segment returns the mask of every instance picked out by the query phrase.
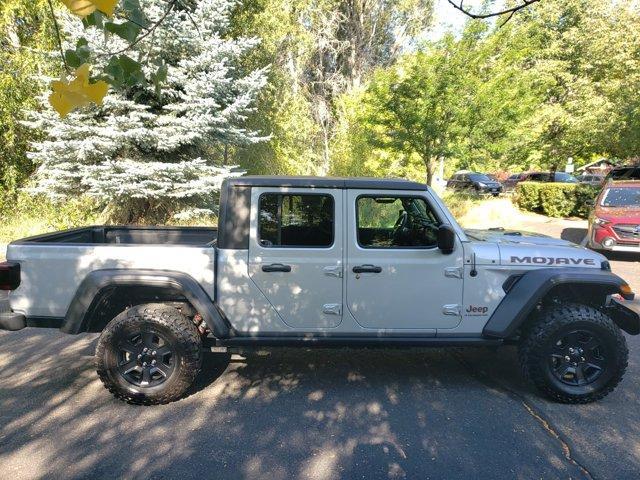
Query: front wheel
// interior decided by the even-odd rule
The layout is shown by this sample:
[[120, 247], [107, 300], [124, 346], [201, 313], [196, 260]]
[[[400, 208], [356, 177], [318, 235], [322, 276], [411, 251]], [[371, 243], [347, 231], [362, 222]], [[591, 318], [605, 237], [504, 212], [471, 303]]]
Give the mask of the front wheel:
[[628, 358], [628, 350], [624, 336], [610, 318], [597, 309], [590, 306], [578, 304], [565, 304], [551, 307], [544, 311], [524, 334], [519, 350], [520, 359], [524, 375], [542, 392], [554, 400], [564, 403], [589, 403], [600, 399], [612, 392], [622, 378], [627, 366]]
[[194, 323], [175, 308], [162, 304], [147, 304], [132, 307], [118, 315], [106, 326], [99, 339], [96, 349], [95, 359], [98, 376], [105, 386], [114, 396], [129, 403], [150, 405], [167, 403], [181, 398], [192, 384], [200, 370], [202, 361], [202, 342], [197, 328]]

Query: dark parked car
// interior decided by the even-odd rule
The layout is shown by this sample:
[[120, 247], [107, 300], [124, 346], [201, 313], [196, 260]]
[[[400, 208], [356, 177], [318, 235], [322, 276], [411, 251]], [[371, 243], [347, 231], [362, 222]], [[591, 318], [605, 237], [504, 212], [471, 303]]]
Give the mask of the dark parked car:
[[634, 166], [617, 167], [611, 170], [607, 175], [605, 179], [605, 183], [611, 180], [640, 180], [640, 165]]
[[524, 178], [526, 178], [527, 173], [517, 173], [509, 176], [503, 183], [504, 189], [507, 190], [511, 190], [515, 189], [516, 185]]
[[587, 236], [589, 248], [599, 250], [626, 251], [640, 254], [640, 181], [615, 181], [607, 184], [597, 198], [589, 219], [589, 227]]
[[555, 175], [550, 172], [523, 172], [510, 175], [504, 182], [504, 186], [505, 190], [514, 190], [518, 183], [526, 181], [535, 182], [548, 182], [571, 183], [578, 183], [578, 179], [572, 175], [564, 172], [556, 172]]
[[498, 196], [502, 192], [503, 188], [501, 183], [492, 179], [485, 174], [470, 172], [468, 173], [460, 173], [452, 176], [447, 183], [447, 188], [460, 191], [464, 191], [475, 192], [479, 194], [490, 194], [494, 196]]
[[537, 182], [547, 182], [570, 183], [578, 183], [578, 179], [577, 179], [572, 175], [568, 173], [562, 172], [555, 172], [555, 174], [548, 172], [529, 172], [524, 174], [520, 181]]

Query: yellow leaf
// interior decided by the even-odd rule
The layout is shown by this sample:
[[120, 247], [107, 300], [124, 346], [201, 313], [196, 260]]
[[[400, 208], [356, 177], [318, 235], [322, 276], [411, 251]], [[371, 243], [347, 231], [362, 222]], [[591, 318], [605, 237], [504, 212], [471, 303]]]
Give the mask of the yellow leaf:
[[83, 18], [97, 10], [101, 11], [109, 16], [111, 16], [119, 0], [61, 0], [71, 11], [73, 13]]
[[49, 102], [62, 118], [75, 109], [93, 103], [100, 105], [110, 86], [105, 81], [99, 81], [94, 83], [90, 83], [89, 78], [90, 68], [88, 64], [83, 64], [75, 71], [75, 78], [69, 81], [55, 81], [51, 83], [52, 92], [49, 97]]

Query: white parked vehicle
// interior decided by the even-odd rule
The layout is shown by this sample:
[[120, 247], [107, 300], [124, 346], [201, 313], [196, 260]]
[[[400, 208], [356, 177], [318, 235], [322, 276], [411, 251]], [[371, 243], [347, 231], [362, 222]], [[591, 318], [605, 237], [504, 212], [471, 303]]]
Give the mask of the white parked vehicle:
[[463, 231], [439, 198], [424, 184], [400, 180], [246, 176], [227, 180], [222, 186], [219, 228], [167, 228], [94, 226], [33, 237], [9, 244], [6, 263], [0, 266], [0, 289], [9, 290], [10, 311], [0, 314], [0, 327], [11, 331], [29, 327], [55, 327], [66, 333], [101, 332], [96, 353], [97, 373], [108, 389], [121, 399], [142, 404], [166, 403], [181, 397], [200, 371], [203, 348], [294, 345], [494, 346], [518, 343], [524, 374], [543, 392], [559, 401], [577, 403], [592, 401], [607, 395], [621, 379], [627, 364], [627, 348], [621, 329], [633, 335], [640, 333], [640, 318], [620, 300], [634, 298], [627, 283], [611, 272], [605, 256], [558, 239], [500, 230]]

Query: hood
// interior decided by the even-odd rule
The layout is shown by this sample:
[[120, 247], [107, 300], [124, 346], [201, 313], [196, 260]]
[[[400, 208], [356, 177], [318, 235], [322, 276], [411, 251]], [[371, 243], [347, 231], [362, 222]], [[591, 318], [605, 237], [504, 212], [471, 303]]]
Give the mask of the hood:
[[606, 259], [603, 255], [566, 240], [559, 239], [533, 232], [504, 230], [500, 229], [482, 230], [464, 230], [468, 237], [472, 240], [497, 244], [500, 257], [500, 264], [521, 267], [567, 267], [600, 268]]
[[499, 229], [478, 230], [480, 229], [464, 229], [467, 236], [474, 240], [503, 244], [546, 245], [563, 246], [570, 246], [577, 247], [577, 245], [569, 241], [555, 238], [534, 232]]
[[597, 217], [617, 223], [640, 224], [640, 207], [610, 207], [598, 206], [595, 210], [595, 214]]

